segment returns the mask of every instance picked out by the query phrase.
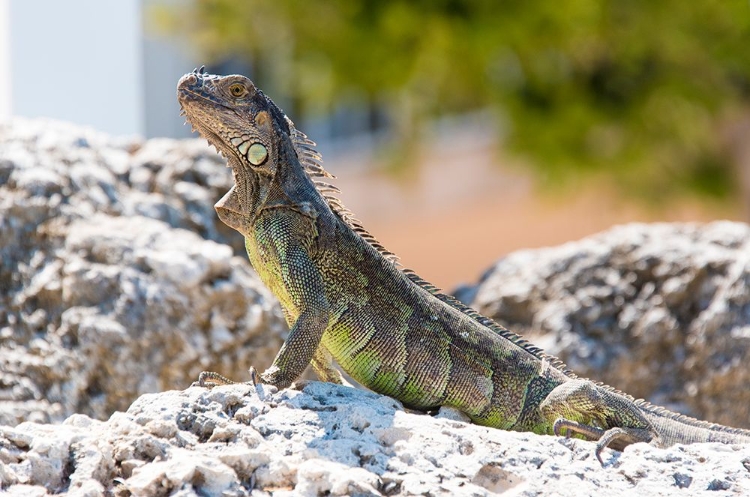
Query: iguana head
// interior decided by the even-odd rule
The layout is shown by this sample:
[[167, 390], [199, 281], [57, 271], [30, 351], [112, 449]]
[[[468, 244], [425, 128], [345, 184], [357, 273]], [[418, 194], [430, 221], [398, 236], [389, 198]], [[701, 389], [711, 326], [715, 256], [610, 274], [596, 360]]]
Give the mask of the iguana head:
[[290, 135], [291, 131], [286, 116], [247, 78], [240, 75], [217, 76], [208, 74], [201, 68], [185, 75], [180, 79], [177, 88], [177, 97], [187, 121], [225, 157], [233, 171], [235, 185], [215, 206], [221, 220], [225, 223], [243, 233], [250, 217], [258, 207], [264, 203], [280, 163], [296, 162], [297, 158]]
[[239, 75], [217, 76], [208, 74], [201, 68], [183, 76], [178, 83], [177, 97], [187, 121], [225, 157], [233, 171], [235, 185], [215, 206], [219, 218], [226, 224], [247, 236], [256, 215], [270, 200], [275, 207], [286, 204], [309, 215], [317, 216], [327, 208], [351, 229], [393, 263], [397, 264], [398, 259], [366, 231], [337, 197], [338, 189], [327, 181], [333, 177], [323, 168], [321, 155], [315, 150], [315, 143], [295, 127], [291, 120], [247, 78]]

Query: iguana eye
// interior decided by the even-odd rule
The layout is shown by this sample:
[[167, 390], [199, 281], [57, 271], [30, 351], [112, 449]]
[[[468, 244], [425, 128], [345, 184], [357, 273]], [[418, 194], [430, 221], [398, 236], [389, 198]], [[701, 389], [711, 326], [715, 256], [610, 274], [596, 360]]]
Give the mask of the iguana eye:
[[266, 147], [260, 143], [253, 143], [249, 148], [246, 153], [246, 157], [250, 163], [257, 166], [263, 163], [268, 158], [268, 153]]
[[247, 90], [244, 85], [243, 85], [239, 83], [234, 83], [236, 84], [232, 84], [229, 88], [231, 95], [238, 98], [243, 96], [247, 94]]

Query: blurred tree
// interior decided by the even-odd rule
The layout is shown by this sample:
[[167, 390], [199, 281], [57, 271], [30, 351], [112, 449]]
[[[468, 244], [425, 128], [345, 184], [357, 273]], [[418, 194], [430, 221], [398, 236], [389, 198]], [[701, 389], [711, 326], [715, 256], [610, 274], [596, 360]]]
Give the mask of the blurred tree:
[[750, 3], [746, 0], [661, 1], [579, 0], [408, 0], [394, 1], [360, 0], [193, 0], [191, 8], [174, 9], [161, 19], [183, 28], [207, 57], [241, 56], [253, 62], [254, 78], [274, 95], [290, 98], [308, 112], [330, 108], [342, 95], [355, 89], [374, 102], [387, 102], [395, 136], [410, 139], [427, 116], [494, 107], [510, 126], [506, 146], [528, 158], [549, 182], [556, 183], [579, 174], [611, 174], [624, 189], [658, 201], [680, 192], [702, 193], [721, 198], [738, 194], [738, 157], [743, 157], [750, 137], [731, 132], [734, 122], [746, 122], [750, 99]]

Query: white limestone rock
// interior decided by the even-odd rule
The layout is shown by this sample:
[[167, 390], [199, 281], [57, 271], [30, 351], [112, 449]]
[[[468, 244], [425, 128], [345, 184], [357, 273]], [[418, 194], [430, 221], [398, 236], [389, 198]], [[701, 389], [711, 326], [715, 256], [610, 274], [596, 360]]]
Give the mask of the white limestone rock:
[[265, 403], [259, 400], [253, 387], [240, 384], [206, 390], [199, 387], [140, 396], [125, 413], [116, 413], [105, 423], [77, 414], [61, 425], [24, 424], [0, 428], [0, 485], [12, 495], [44, 495], [40, 489], [72, 495], [249, 495], [392, 495], [548, 495], [565, 496], [598, 495], [742, 495], [750, 492], [750, 446], [699, 444], [660, 449], [644, 444], [631, 445], [622, 453], [605, 450], [603, 468], [594, 457], [594, 443], [526, 433], [507, 432], [446, 419], [404, 412], [396, 401], [373, 393], [327, 383], [311, 382], [301, 391], [268, 389]]
[[632, 224], [616, 227], [602, 233], [556, 247], [516, 252], [500, 259], [473, 290], [462, 295], [473, 307], [563, 360], [577, 374], [609, 384], [632, 395], [686, 414], [731, 426], [750, 428], [750, 225], [727, 221], [704, 224]]
[[113, 411], [126, 409], [138, 394], [188, 386], [204, 368], [240, 377], [251, 365], [263, 370], [281, 345], [286, 326], [274, 297], [264, 288], [246, 260], [241, 235], [220, 227], [212, 205], [231, 185], [231, 175], [214, 153], [198, 141], [116, 139], [89, 129], [55, 121], [17, 119], [0, 125], [0, 424], [14, 425], [23, 421], [59, 422], [75, 412], [106, 419]]

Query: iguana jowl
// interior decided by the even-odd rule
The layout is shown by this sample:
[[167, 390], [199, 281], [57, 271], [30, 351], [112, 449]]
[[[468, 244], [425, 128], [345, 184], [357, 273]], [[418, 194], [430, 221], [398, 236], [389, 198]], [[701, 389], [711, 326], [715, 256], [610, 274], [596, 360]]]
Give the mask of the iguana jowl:
[[312, 141], [294, 127], [284, 113], [245, 76], [212, 76], [201, 69], [184, 75], [178, 83], [178, 100], [188, 121], [228, 160], [236, 185], [214, 206], [221, 220], [244, 235], [249, 259], [264, 283], [280, 301], [291, 332], [270, 368], [260, 376], [263, 382], [282, 388], [289, 386], [310, 363], [321, 380], [340, 383], [342, 379], [332, 360], [362, 385], [397, 399], [410, 408], [425, 410], [448, 405], [465, 413], [476, 423], [498, 428], [547, 434], [573, 433], [597, 442], [597, 458], [605, 446], [621, 449], [634, 442], [651, 442], [661, 446], [697, 442], [750, 443], [750, 432], [696, 420], [633, 398], [604, 385], [577, 378], [560, 361], [436, 289], [412, 272], [400, 268], [395, 257], [381, 246], [340, 203]]

